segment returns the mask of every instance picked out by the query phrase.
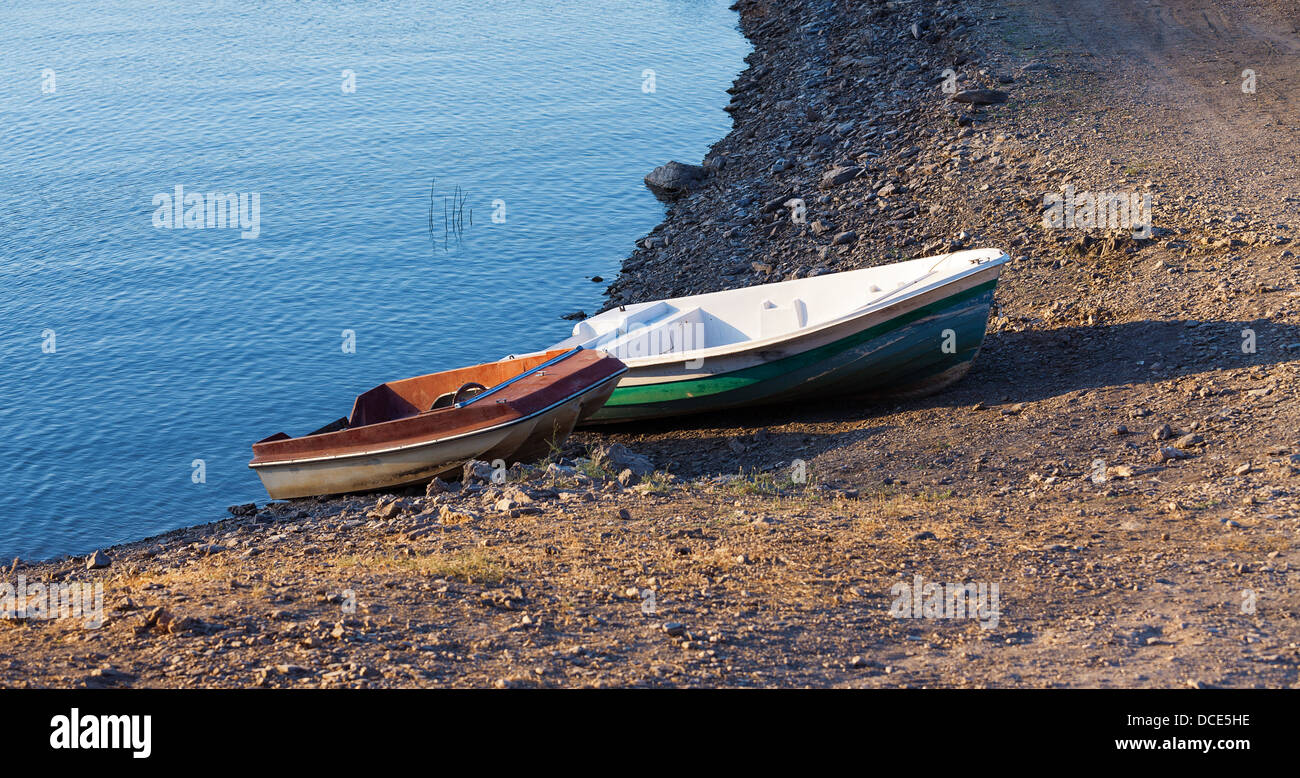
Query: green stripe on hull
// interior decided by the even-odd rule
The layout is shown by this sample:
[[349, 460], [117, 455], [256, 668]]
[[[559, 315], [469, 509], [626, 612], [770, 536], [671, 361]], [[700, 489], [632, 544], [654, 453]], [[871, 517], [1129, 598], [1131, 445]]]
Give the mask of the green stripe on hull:
[[[593, 423], [642, 419], [707, 411], [753, 404], [786, 402], [806, 398], [870, 393], [922, 382], [973, 359], [983, 341], [996, 279], [925, 306], [823, 346], [760, 365], [705, 378], [617, 388], [605, 406], [587, 421]], [[941, 332], [947, 328], [955, 331], [955, 354], [941, 351]]]

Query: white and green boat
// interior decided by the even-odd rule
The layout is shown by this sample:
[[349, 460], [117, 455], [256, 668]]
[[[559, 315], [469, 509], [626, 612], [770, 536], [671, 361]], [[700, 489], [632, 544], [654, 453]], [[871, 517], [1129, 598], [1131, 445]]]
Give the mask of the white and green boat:
[[998, 249], [981, 249], [752, 287], [618, 307], [576, 324], [573, 335], [550, 349], [588, 348], [605, 350], [630, 367], [605, 405], [586, 421], [590, 424], [659, 418], [760, 404], [817, 400], [843, 396], [920, 395], [940, 390], [965, 375], [982, 344], [995, 287], [1007, 255]]

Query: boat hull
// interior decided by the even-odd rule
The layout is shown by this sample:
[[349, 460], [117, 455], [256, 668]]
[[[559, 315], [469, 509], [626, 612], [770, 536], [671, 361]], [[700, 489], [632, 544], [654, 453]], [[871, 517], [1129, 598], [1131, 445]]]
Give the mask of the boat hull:
[[913, 396], [941, 390], [964, 375], [982, 344], [1000, 267], [994, 267], [858, 318], [761, 350], [745, 351], [705, 360], [696, 366], [684, 362], [632, 365], [607, 403], [584, 423], [601, 424], [669, 417], [756, 405], [806, 401], [845, 396]]
[[470, 459], [516, 461], [530, 461], [546, 454], [551, 447], [568, 436], [578, 422], [592, 414], [608, 400], [616, 387], [616, 376], [582, 393], [536, 414], [496, 427], [450, 438], [435, 438], [411, 443], [395, 450], [370, 454], [356, 454], [312, 461], [261, 465], [255, 469], [270, 497], [282, 499], [365, 491], [424, 483], [437, 476], [456, 474]]

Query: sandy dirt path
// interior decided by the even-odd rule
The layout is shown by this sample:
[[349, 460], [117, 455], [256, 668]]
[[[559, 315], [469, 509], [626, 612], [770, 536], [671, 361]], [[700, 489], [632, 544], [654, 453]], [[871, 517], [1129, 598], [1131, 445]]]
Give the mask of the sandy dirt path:
[[1130, 160], [1142, 158], [1185, 193], [1201, 194], [1223, 208], [1248, 209], [1264, 219], [1284, 219], [1294, 213], [1300, 193], [1300, 136], [1300, 5], [1266, 0], [1050, 0], [1050, 2], [1010, 2], [1007, 13], [1021, 16], [1040, 42], [1061, 46], [1097, 78], [1091, 100], [1078, 105], [1079, 113], [1106, 125], [1114, 150]]

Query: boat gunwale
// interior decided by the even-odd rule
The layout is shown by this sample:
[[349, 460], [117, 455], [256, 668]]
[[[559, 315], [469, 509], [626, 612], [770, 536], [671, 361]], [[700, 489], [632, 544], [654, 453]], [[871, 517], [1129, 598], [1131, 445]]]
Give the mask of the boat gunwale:
[[622, 376], [630, 369], [625, 365], [598, 382], [590, 385], [530, 414], [515, 417], [501, 423], [486, 427], [478, 427], [462, 433], [429, 440], [422, 440], [381, 449], [376, 449], [294, 459], [271, 460], [258, 462], [256, 458], [248, 463], [248, 467], [252, 469], [267, 468], [375, 456], [432, 445], [474, 436], [522, 423], [544, 414], [576, 398], [593, 391]]
[[[675, 354], [640, 357], [621, 357], [613, 351], [607, 352], [623, 361], [631, 369], [643, 368], [679, 362], [698, 362], [706, 359], [738, 355], [748, 351], [761, 350], [776, 344], [793, 342], [868, 315], [882, 311], [982, 273], [993, 271], [1000, 276], [1002, 266], [1010, 261], [1009, 255], [999, 249], [989, 249], [998, 251], [999, 255], [956, 273], [942, 282], [916, 289], [904, 296], [893, 300], [879, 299], [851, 311], [837, 318], [779, 335], [761, 339], [753, 339]], [[706, 295], [695, 295], [681, 298], [673, 298], [645, 303], [645, 305], [689, 299]], [[943, 255], [943, 261], [959, 252]], [[766, 285], [757, 285], [746, 289], [760, 288]], [[594, 345], [585, 347], [606, 349]], [[586, 342], [598, 341], [599, 337]], [[568, 342], [571, 338], [559, 342]]]
[[[841, 345], [872, 331], [905, 319], [915, 313], [952, 301], [964, 302], [969, 299], [990, 293], [996, 288], [996, 279], [975, 284], [955, 294], [941, 297], [913, 309], [882, 320], [873, 325], [854, 328], [831, 340], [784, 356], [780, 359], [758, 362], [723, 371], [676, 376], [659, 374], [642, 376], [642, 380], [637, 383], [620, 385], [619, 390], [626, 394], [649, 390], [659, 387], [673, 387], [679, 389], [684, 386], [702, 384], [731, 378], [757, 370], [769, 369], [774, 365], [804, 358], [809, 354]], [[605, 408], [629, 407], [648, 403], [643, 401], [631, 402], [626, 401], [618, 402], [612, 398]], [[894, 326], [876, 333], [876, 337], [894, 331]], [[913, 322], [908, 318], [901, 326], [907, 326]], [[705, 393], [691, 397], [703, 397], [714, 393]]]
[[[349, 453], [363, 450], [367, 447], [384, 446], [411, 439], [413, 434], [422, 438], [439, 432], [460, 434], [497, 427], [511, 420], [524, 417], [528, 407], [536, 405], [537, 399], [530, 403], [528, 399], [546, 391], [549, 385], [530, 389], [494, 403], [474, 404], [476, 400], [500, 392], [530, 376], [545, 375], [545, 369], [576, 358], [581, 364], [558, 377], [561, 383], [575, 379], [613, 357], [603, 350], [577, 347], [566, 350], [550, 349], [525, 356], [536, 358], [552, 352], [555, 356], [545, 359], [468, 400], [441, 408], [433, 408], [402, 417], [381, 420], [324, 433], [264, 439], [253, 444], [253, 461], [287, 461], [291, 458], [316, 457], [322, 450]], [[358, 395], [349, 418], [355, 417], [357, 405], [363, 397], [377, 389], [394, 384], [499, 364], [499, 361], [425, 374], [408, 379], [386, 382]], [[266, 451], [271, 445], [277, 448], [292, 443], [299, 444], [289, 451]], [[375, 437], [355, 439], [359, 431], [366, 431]], [[474, 416], [456, 417], [457, 411]], [[411, 433], [412, 425], [419, 425], [418, 431]]]

